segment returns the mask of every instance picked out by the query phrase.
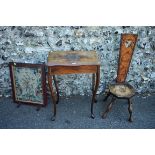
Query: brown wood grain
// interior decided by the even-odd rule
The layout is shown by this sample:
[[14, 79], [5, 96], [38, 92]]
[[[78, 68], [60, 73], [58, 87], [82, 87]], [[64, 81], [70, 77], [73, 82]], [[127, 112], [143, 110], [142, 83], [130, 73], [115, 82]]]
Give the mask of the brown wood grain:
[[50, 76], [52, 73], [53, 75], [68, 74], [75, 74], [79, 73], [77, 74], [82, 73], [96, 73], [97, 69], [97, 66], [93, 66], [94, 65], [90, 66], [74, 66], [70, 67], [66, 66], [57, 66], [49, 67]]
[[[67, 74], [75, 74], [88, 73], [92, 73], [94, 77], [92, 82], [93, 86], [92, 87], [93, 93], [91, 105], [91, 117], [94, 118], [93, 109], [94, 102], [96, 101], [95, 96], [96, 98], [96, 93], [99, 86], [100, 78], [100, 63], [96, 52], [94, 51], [58, 51], [56, 52], [50, 52], [48, 56], [48, 60], [47, 64], [48, 68], [48, 82], [51, 93], [51, 95], [53, 103], [53, 107], [54, 113], [51, 119], [53, 121], [55, 120], [56, 114], [56, 102], [55, 93], [53, 90], [52, 80], [52, 76], [56, 75]], [[56, 83], [56, 78], [55, 81]], [[58, 91], [58, 86], [57, 89]]]
[[129, 68], [132, 57], [136, 43], [137, 39], [138, 36], [135, 34], [122, 34], [121, 39], [120, 51], [119, 56], [118, 69], [117, 73], [117, 77], [116, 81], [119, 82], [124, 82], [126, 78]]
[[97, 53], [94, 51], [56, 51], [54, 52], [49, 52], [47, 66], [72, 66], [89, 65], [98, 65], [100, 64], [99, 60], [97, 56]]
[[[38, 106], [46, 106], [47, 104], [47, 100], [46, 85], [46, 80], [45, 65], [43, 64], [36, 64], [26, 63], [10, 62], [9, 64], [10, 72], [11, 82], [13, 94], [12, 94], [14, 102], [18, 103], [19, 104], [24, 103], [22, 104], [27, 104], [36, 106], [40, 105]], [[25, 101], [17, 100], [16, 97], [16, 90], [14, 76], [14, 67], [18, 67], [31, 68], [41, 68], [41, 77], [42, 75], [41, 80], [42, 86], [43, 100], [43, 104], [37, 103], [38, 102]]]

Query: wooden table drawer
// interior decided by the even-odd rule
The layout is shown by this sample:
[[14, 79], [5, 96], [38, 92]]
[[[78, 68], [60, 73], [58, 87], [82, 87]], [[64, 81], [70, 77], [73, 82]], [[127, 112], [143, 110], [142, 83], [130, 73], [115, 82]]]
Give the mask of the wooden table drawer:
[[48, 67], [48, 72], [50, 75], [54, 75], [58, 74], [56, 75], [63, 74], [69, 74], [84, 73], [96, 73], [97, 71], [97, 67], [96, 65], [94, 66], [74, 66], [70, 67], [66, 66], [56, 66]]

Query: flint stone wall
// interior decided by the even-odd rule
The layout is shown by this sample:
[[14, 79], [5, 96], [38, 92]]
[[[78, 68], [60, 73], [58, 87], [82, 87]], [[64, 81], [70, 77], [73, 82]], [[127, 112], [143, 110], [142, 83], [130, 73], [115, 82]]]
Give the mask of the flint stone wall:
[[[2, 26], [4, 27], [0, 27], [0, 96], [6, 96], [6, 97], [11, 95], [11, 87], [8, 64], [10, 62], [41, 63], [47, 62], [47, 56], [49, 51], [55, 51], [60, 50], [64, 51], [71, 50], [96, 50], [101, 61], [101, 72], [100, 85], [98, 93], [102, 92], [107, 86], [116, 76], [117, 72], [117, 67], [121, 33], [134, 33], [138, 34], [138, 40], [131, 63], [130, 68], [127, 79], [128, 82], [134, 86], [138, 93], [150, 93], [155, 92], [155, 27], [132, 27], [128, 26], [116, 27], [109, 27], [101, 26], [97, 27], [69, 26], [71, 27], [65, 26], [61, 27], [53, 26], [42, 27], [30, 26], [32, 27], [16, 26], [8, 27]], [[84, 95], [91, 95], [91, 80], [92, 76], [87, 74], [81, 74], [79, 75], [65, 75], [57, 77], [61, 95], [66, 96], [77, 94]]]

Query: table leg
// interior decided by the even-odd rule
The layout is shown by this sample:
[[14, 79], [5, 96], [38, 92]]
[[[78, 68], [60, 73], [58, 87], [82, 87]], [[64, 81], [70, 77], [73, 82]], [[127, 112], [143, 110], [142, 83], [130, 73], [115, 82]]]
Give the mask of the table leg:
[[92, 74], [92, 93], [94, 90], [95, 78], [95, 74]]
[[56, 100], [54, 95], [54, 91], [52, 85], [52, 76], [48, 76], [48, 82], [50, 90], [53, 103], [54, 114], [53, 115], [51, 119], [53, 122], [55, 120], [56, 116]]
[[[95, 74], [92, 74], [92, 94], [94, 92], [95, 82], [96, 81]], [[97, 101], [95, 97], [94, 101], [96, 104]]]
[[56, 80], [55, 75], [53, 75], [53, 78], [56, 90], [57, 94], [56, 92], [57, 96], [56, 104], [58, 104], [59, 100], [59, 93], [58, 86]]
[[93, 118], [95, 118], [93, 111], [93, 106], [95, 101], [96, 93], [98, 89], [100, 80], [100, 66], [97, 67], [96, 79], [93, 93], [91, 105], [91, 118], [95, 119]]

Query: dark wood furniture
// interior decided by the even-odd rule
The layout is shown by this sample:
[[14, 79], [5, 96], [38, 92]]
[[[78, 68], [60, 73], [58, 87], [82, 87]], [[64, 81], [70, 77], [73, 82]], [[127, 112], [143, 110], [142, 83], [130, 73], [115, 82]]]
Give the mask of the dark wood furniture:
[[135, 34], [122, 34], [121, 37], [121, 41], [119, 57], [118, 68], [117, 74], [116, 83], [110, 85], [109, 87], [109, 91], [106, 96], [104, 100], [105, 102], [109, 96], [112, 95], [112, 98], [105, 112], [103, 113], [102, 118], [106, 118], [107, 114], [111, 109], [113, 104], [116, 99], [116, 98], [127, 99], [128, 101], [128, 110], [130, 115], [129, 117], [129, 121], [132, 122], [132, 105], [131, 98], [135, 93], [134, 88], [129, 84], [125, 82], [129, 68], [133, 53], [137, 39], [138, 36]]
[[26, 104], [33, 105], [37, 106], [37, 110], [39, 110], [42, 106], [46, 106], [47, 102], [46, 87], [46, 81], [45, 68], [45, 64], [38, 64], [24, 63], [10, 62], [9, 64], [11, 81], [12, 89], [12, 94], [14, 102], [15, 102], [19, 105], [17, 106], [18, 108], [21, 104], [22, 103]]
[[[58, 86], [56, 80], [55, 75], [72, 74], [91, 73], [93, 74], [92, 87], [93, 93], [91, 105], [91, 117], [94, 118], [93, 109], [93, 107], [95, 100], [96, 93], [99, 85], [100, 77], [100, 63], [98, 59], [97, 55], [95, 51], [58, 51], [54, 52], [49, 52], [47, 65], [48, 67], [48, 82], [50, 90], [53, 103], [54, 111], [54, 115], [53, 115], [51, 120], [54, 121], [56, 116], [56, 103], [60, 102], [59, 101], [59, 95]], [[57, 92], [54, 91], [53, 84], [55, 85], [56, 91]], [[54, 80], [54, 84], [53, 82]]]

